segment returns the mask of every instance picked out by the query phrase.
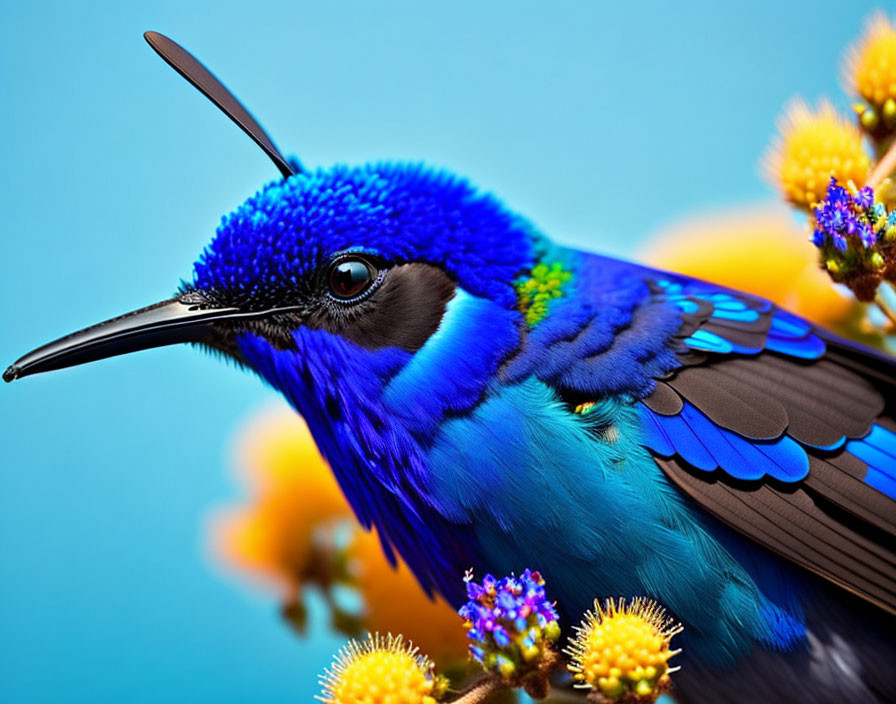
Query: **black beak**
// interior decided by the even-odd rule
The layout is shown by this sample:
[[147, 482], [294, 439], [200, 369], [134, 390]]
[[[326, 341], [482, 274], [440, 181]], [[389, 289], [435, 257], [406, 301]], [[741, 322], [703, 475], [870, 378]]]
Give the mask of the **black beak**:
[[63, 368], [140, 350], [186, 342], [209, 342], [213, 337], [215, 323], [225, 320], [258, 318], [289, 309], [248, 312], [235, 308], [213, 308], [177, 297], [123, 315], [76, 332], [40, 347], [23, 356], [5, 370], [2, 380], [9, 382], [24, 376]]

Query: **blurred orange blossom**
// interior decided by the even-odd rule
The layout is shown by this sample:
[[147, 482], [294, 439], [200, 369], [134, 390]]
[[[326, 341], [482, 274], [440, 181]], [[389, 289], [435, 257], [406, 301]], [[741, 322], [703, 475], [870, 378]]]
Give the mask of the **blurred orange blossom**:
[[789, 212], [781, 207], [761, 206], [750, 208], [736, 208], [689, 217], [660, 230], [641, 249], [641, 260], [650, 265], [691, 276], [764, 297], [785, 308], [844, 335], [870, 342], [870, 330], [863, 327], [864, 307], [847, 292], [834, 286], [818, 264], [816, 251], [807, 240], [807, 233], [794, 223]]
[[212, 536], [215, 552], [227, 566], [256, 577], [277, 589], [287, 606], [301, 604], [302, 590], [312, 584], [325, 593], [336, 583], [355, 587], [363, 600], [363, 609], [355, 626], [372, 631], [401, 633], [442, 664], [466, 661], [466, 642], [459, 615], [441, 599], [430, 601], [404, 563], [393, 569], [385, 558], [375, 532], [365, 532], [357, 522], [332, 473], [320, 454], [302, 418], [283, 404], [259, 411], [237, 434], [235, 462], [249, 490], [250, 498], [246, 505], [221, 511], [212, 522]]

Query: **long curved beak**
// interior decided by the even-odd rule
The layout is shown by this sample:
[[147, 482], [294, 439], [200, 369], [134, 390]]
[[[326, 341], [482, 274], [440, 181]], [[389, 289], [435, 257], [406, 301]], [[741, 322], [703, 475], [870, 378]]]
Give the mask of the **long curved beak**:
[[176, 297], [123, 315], [76, 332], [42, 346], [24, 355], [4, 371], [2, 380], [9, 382], [24, 376], [63, 368], [140, 350], [186, 342], [203, 342], [211, 339], [214, 324], [226, 319], [260, 318], [274, 311], [248, 312], [235, 308], [214, 308], [192, 303]]

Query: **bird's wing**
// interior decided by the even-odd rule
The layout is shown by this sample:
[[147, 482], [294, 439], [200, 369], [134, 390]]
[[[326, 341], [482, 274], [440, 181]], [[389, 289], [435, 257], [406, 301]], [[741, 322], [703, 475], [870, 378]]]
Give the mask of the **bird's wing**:
[[[530, 333], [528, 363], [571, 404], [604, 397], [611, 385], [635, 399], [643, 424], [646, 444], [669, 479], [718, 519], [782, 556], [894, 613], [896, 608], [896, 361], [881, 354], [849, 343], [760, 298], [680, 276], [603, 260], [588, 267], [615, 281], [612, 295], [597, 287], [591, 298], [598, 302], [577, 316], [572, 300], [569, 313], [551, 322], [552, 329]], [[632, 278], [643, 284], [641, 304], [629, 305], [626, 291], [638, 289]], [[508, 370], [524, 372], [527, 364], [517, 359]]]
[[892, 359], [846, 342], [761, 299], [681, 277], [661, 276], [650, 282], [655, 295], [672, 303], [682, 311], [682, 326], [678, 332], [680, 366], [657, 381], [655, 390], [639, 402], [648, 446], [669, 478], [685, 493], [724, 522], [777, 553], [888, 610], [896, 612], [896, 426], [896, 364]]

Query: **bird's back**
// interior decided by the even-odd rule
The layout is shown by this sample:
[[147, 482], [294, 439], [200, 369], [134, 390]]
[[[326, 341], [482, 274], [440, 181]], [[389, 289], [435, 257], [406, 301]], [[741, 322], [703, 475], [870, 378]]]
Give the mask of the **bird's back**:
[[893, 364], [888, 358], [843, 342], [760, 299], [709, 284], [597, 256], [553, 248], [541, 259], [559, 295], [552, 295], [540, 317], [531, 319], [520, 346], [507, 356], [483, 400], [469, 412], [443, 422], [427, 456], [434, 505], [453, 522], [471, 529], [469, 564], [497, 572], [537, 568], [545, 574], [568, 618], [581, 611], [596, 597], [650, 595], [662, 602], [686, 625], [685, 648], [693, 672], [701, 672], [707, 698], [683, 691], [687, 701], [740, 701], [723, 673], [736, 674], [756, 686], [773, 672], [775, 682], [794, 684], [812, 668], [813, 677], [791, 701], [842, 701], [845, 692], [888, 700], [892, 678], [876, 665], [896, 651], [879, 624], [891, 622], [896, 599], [896, 557], [893, 552], [896, 437], [892, 432]]

